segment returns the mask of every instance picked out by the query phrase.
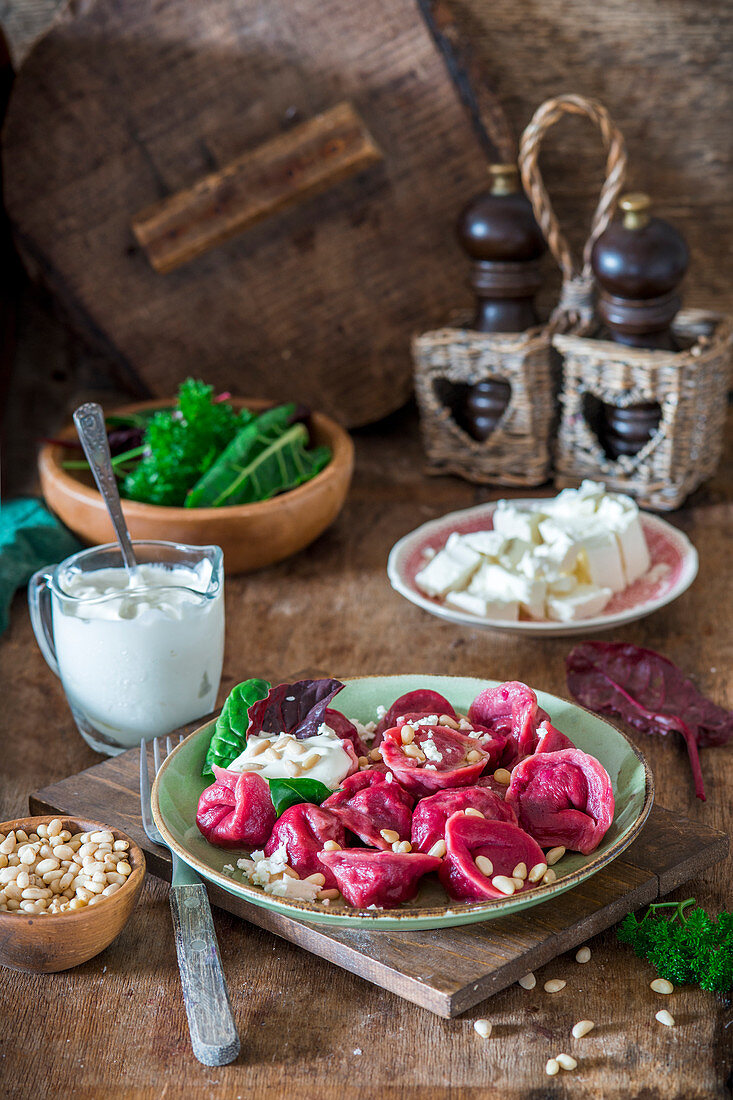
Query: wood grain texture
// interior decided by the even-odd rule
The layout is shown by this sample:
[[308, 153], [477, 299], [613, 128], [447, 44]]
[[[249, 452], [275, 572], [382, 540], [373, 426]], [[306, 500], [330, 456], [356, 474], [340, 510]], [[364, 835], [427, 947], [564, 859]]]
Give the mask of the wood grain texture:
[[[213, 917], [243, 1048], [238, 1063], [221, 1070], [205, 1070], [190, 1053], [165, 885], [151, 870], [139, 904], [125, 930], [103, 955], [75, 970], [46, 979], [0, 971], [0, 994], [14, 1025], [0, 1034], [3, 1091], [15, 1100], [49, 1095], [207, 1100], [211, 1095], [318, 1100], [542, 1100], [555, 1095], [574, 1100], [598, 1096], [606, 1100], [707, 1100], [724, 1096], [733, 1060], [730, 1003], [686, 986], [663, 1003], [648, 990], [654, 971], [619, 944], [612, 930], [593, 935], [591, 963], [579, 967], [571, 952], [538, 969], [534, 991], [510, 985], [457, 1019], [444, 1020], [216, 907]], [[502, 495], [449, 478], [424, 478], [416, 418], [409, 412], [356, 434], [357, 460], [353, 490], [339, 520], [308, 552], [256, 575], [227, 583], [227, 645], [221, 698], [245, 676], [427, 672], [523, 679], [547, 691], [563, 694], [567, 639], [525, 639], [460, 628], [429, 617], [391, 592], [385, 574], [387, 552], [396, 539], [425, 520]], [[722, 705], [733, 706], [728, 608], [733, 597], [729, 547], [733, 533], [733, 431], [729, 430], [726, 460], [718, 475], [671, 517], [699, 549], [701, 573], [687, 594], [649, 618], [625, 627], [621, 638], [662, 651], [693, 676], [699, 688]], [[33, 640], [22, 593], [13, 604], [10, 630], [0, 639], [1, 732], [4, 746], [0, 791], [3, 819], [25, 811], [28, 793], [100, 762], [76, 733], [59, 683], [52, 678]], [[673, 814], [731, 833], [733, 753], [729, 747], [701, 752], [708, 802], [695, 800], [683, 746], [632, 732], [652, 763], [659, 802]], [[713, 912], [731, 904], [731, 857], [701, 872], [671, 897], [694, 896]], [[579, 1058], [578, 1070], [551, 1081], [543, 1075], [546, 1058], [564, 1048]], [[570, 1039], [571, 1026], [582, 1017], [596, 1020], [596, 1031], [577, 1043]], [[482, 1042], [471, 1026], [478, 1016], [493, 1021], [493, 1037]], [[669, 1007], [679, 1022], [673, 1030], [656, 1025], [653, 1013]], [[545, 995], [542, 983], [556, 976], [568, 981], [561, 994]]]
[[[204, 377], [219, 388], [279, 399], [300, 399], [352, 426], [372, 420], [402, 405], [411, 391], [410, 335], [426, 323], [431, 327], [443, 317], [464, 277], [465, 263], [452, 244], [454, 219], [461, 206], [484, 182], [486, 164], [456, 95], [412, 0], [371, 0], [368, 20], [358, 0], [294, 0], [275, 6], [268, 0], [209, 0], [205, 5], [176, 0], [98, 0], [70, 5], [26, 61], [16, 83], [5, 131], [6, 203], [24, 258], [52, 289], [77, 325], [105, 353], [132, 390], [168, 395], [186, 374]], [[263, 142], [345, 99], [352, 101], [384, 156], [383, 164], [225, 243], [161, 280], [134, 239], [129, 222], [141, 209], [191, 186]]]
[[132, 220], [133, 233], [157, 272], [167, 273], [249, 228], [333, 187], [382, 159], [382, 155], [351, 104], [342, 103], [269, 140], [188, 188], [144, 210]]

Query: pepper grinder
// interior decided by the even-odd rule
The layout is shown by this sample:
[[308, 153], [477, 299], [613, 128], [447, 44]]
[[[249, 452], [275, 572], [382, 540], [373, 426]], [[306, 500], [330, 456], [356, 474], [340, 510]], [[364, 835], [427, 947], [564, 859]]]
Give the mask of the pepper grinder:
[[[457, 227], [459, 242], [472, 260], [471, 284], [476, 296], [476, 310], [472, 325], [475, 331], [487, 333], [522, 332], [539, 323], [534, 304], [534, 298], [541, 285], [540, 260], [546, 246], [529, 202], [521, 189], [517, 164], [490, 165], [490, 188], [469, 203], [460, 215]], [[461, 417], [469, 434], [480, 442], [486, 440], [499, 422], [509, 402], [511, 388], [507, 382], [488, 378], [475, 384], [468, 391]]]
[[[670, 326], [682, 303], [676, 289], [687, 271], [689, 255], [684, 239], [670, 224], [650, 214], [651, 200], [645, 193], [632, 193], [622, 197], [619, 202], [624, 217], [611, 223], [594, 244], [591, 260], [599, 291], [598, 310], [612, 340], [628, 346], [673, 351], [680, 350]], [[662, 411], [657, 403], [648, 402], [624, 407], [602, 404], [598, 435], [610, 458], [637, 454], [654, 434], [658, 426]]]

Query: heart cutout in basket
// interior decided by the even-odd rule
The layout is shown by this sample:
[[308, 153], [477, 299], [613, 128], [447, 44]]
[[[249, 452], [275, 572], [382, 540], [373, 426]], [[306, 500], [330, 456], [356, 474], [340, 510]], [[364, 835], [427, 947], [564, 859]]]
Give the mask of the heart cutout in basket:
[[452, 381], [444, 378], [438, 378], [433, 381], [434, 395], [448, 412], [458, 428], [476, 442], [487, 442], [504, 417], [510, 405], [512, 394], [512, 387], [508, 381], [498, 378], [487, 378], [473, 384]]

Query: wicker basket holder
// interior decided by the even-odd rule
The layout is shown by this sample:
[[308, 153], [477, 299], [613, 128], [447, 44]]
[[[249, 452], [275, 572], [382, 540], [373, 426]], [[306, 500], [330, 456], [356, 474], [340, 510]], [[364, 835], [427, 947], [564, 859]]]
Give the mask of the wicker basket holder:
[[[532, 202], [535, 216], [564, 272], [563, 296], [554, 321], [551, 342], [563, 358], [559, 430], [555, 453], [556, 485], [562, 487], [577, 485], [584, 477], [603, 481], [611, 488], [633, 495], [642, 506], [664, 511], [678, 508], [689, 493], [715, 472], [722, 449], [732, 344], [732, 321], [720, 315], [689, 310], [679, 313], [672, 328], [683, 350], [674, 352], [631, 347], [608, 340], [591, 338], [599, 326], [594, 314], [594, 291], [590, 257], [593, 242], [606, 225], [592, 233], [584, 252], [582, 271], [574, 272], [573, 261], [554, 214], [537, 165], [540, 144], [547, 129], [575, 102], [580, 109], [578, 97], [564, 97], [546, 102], [534, 115], [522, 138], [519, 159], [525, 191]], [[657, 431], [638, 454], [612, 459], [606, 454], [593, 427], [594, 414], [599, 402], [621, 407], [649, 402], [660, 404], [661, 416]], [[562, 318], [563, 311], [571, 319], [569, 326]]]
[[[558, 116], [567, 112], [586, 116], [599, 127], [607, 155], [605, 179], [584, 253], [585, 267], [578, 271], [556, 223], [541, 180], [533, 179], [535, 216], [564, 274], [562, 298], [548, 323], [520, 333], [483, 333], [471, 330], [464, 322], [414, 337], [412, 346], [415, 369], [415, 386], [428, 474], [456, 474], [474, 483], [532, 487], [547, 481], [552, 471], [552, 443], [558, 418], [557, 394], [559, 379], [552, 347], [554, 332], [583, 329], [593, 321], [592, 288], [586, 269], [593, 243], [609, 222], [623, 183], [626, 161], [623, 140], [601, 104], [570, 94], [548, 102]], [[506, 381], [512, 390], [503, 418], [485, 441], [476, 441], [456, 422], [450, 396], [486, 379]], [[540, 136], [533, 120], [522, 139], [525, 164], [530, 162], [532, 146], [538, 147]], [[523, 157], [519, 155], [525, 189], [529, 195]], [[544, 195], [544, 212], [539, 209], [537, 196]]]

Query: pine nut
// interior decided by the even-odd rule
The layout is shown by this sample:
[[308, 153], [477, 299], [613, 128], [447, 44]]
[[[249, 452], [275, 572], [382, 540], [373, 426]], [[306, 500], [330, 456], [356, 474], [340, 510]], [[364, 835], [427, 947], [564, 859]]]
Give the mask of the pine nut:
[[445, 714], [439, 716], [438, 723], [440, 725], [448, 727], [454, 730], [459, 730], [460, 728], [459, 723], [451, 717]]
[[124, 861], [117, 864], [117, 872], [126, 876], [131, 874], [132, 869], [130, 863]]
[[22, 897], [22, 891], [14, 882], [10, 882], [5, 887], [4, 891], [7, 898], [13, 900], [20, 900]]
[[478, 855], [475, 860], [475, 862], [480, 872], [487, 877], [491, 877], [493, 873], [493, 863], [489, 858], [483, 855]]
[[273, 744], [269, 738], [265, 738], [261, 740], [256, 738], [256, 742], [253, 747], [250, 754], [253, 757], [257, 757]]
[[495, 781], [502, 785], [508, 786], [511, 781], [511, 774], [506, 768], [499, 768], [492, 774]]
[[414, 742], [415, 732], [414, 728], [408, 724], [403, 726], [400, 732], [401, 741], [404, 746]]
[[89, 857], [93, 855], [97, 848], [97, 844], [90, 841], [82, 844], [78, 850], [79, 854], [83, 857]]
[[24, 871], [19, 872], [15, 880], [18, 887], [22, 890], [30, 886], [30, 877], [28, 872], [24, 870]]
[[400, 840], [399, 833], [391, 829], [382, 829], [380, 832], [380, 836], [390, 845]]
[[106, 897], [111, 896], [115, 893], [120, 890], [120, 884], [116, 883], [111, 883], [103, 890], [101, 896]]
[[22, 890], [22, 898], [25, 900], [29, 900], [36, 901], [45, 898], [50, 897], [52, 892], [49, 890], [30, 886]]
[[292, 866], [285, 865], [282, 870], [282, 873], [288, 877], [296, 879], [300, 879], [298, 874]]
[[105, 842], [114, 843], [114, 837], [113, 833], [107, 830], [102, 830], [91, 834], [90, 840], [98, 842], [98, 843]]
[[516, 890], [521, 890], [525, 887], [526, 879], [515, 876], [512, 876], [512, 881], [514, 884]]
[[568, 1071], [571, 1071], [577, 1068], [577, 1060], [571, 1056], [565, 1053], [556, 1054], [556, 1060], [562, 1068]]
[[39, 836], [44, 838], [48, 836], [48, 829], [47, 825], [42, 823], [37, 828], [37, 832]]
[[58, 835], [62, 831], [63, 827], [61, 820], [57, 819], [53, 819], [47, 826], [47, 835], [50, 837]]
[[540, 863], [533, 866], [530, 870], [527, 877], [530, 882], [535, 883], [541, 880], [547, 870], [547, 865], [544, 863]]
[[427, 854], [431, 856], [442, 858], [446, 855], [447, 847], [444, 839], [440, 839], [430, 848]]
[[483, 754], [477, 750], [473, 749], [468, 752], [466, 756], [466, 760], [470, 763], [476, 763], [483, 759]]
[[338, 889], [332, 888], [328, 889], [323, 889], [318, 892], [317, 897], [318, 900], [335, 900], [340, 897]]
[[368, 766], [369, 760], [367, 756], [359, 756], [358, 759], [358, 765], [360, 769]]
[[129, 842], [121, 840], [116, 840], [113, 845], [114, 851], [129, 851]]
[[86, 903], [93, 896], [94, 892], [89, 890], [85, 887], [77, 887], [76, 892], [76, 898]]
[[572, 1027], [572, 1036], [577, 1039], [583, 1037], [589, 1033], [595, 1026], [594, 1022], [589, 1020], [580, 1020]]
[[481, 818], [485, 820], [485, 816], [480, 810], [470, 807], [465, 810], [465, 816], [472, 816]]
[[507, 896], [513, 895], [515, 891], [515, 885], [511, 878], [503, 875], [497, 875], [491, 880], [493, 886], [503, 894]]
[[58, 858], [46, 858], [37, 863], [36, 868], [36, 873], [42, 875], [48, 872], [58, 870], [60, 865]]
[[32, 846], [26, 844], [18, 850], [18, 853], [21, 863], [29, 866], [35, 863], [36, 859], [36, 853]]
[[667, 995], [674, 993], [674, 987], [672, 983], [665, 979], [657, 978], [650, 983], [650, 988], [656, 993]]
[[522, 880], [526, 879], [528, 874], [526, 865], [523, 861], [516, 865], [516, 866], [512, 872], [512, 877], [522, 879]]
[[28, 836], [26, 832], [22, 829], [16, 829], [15, 832], [16, 841], [20, 843], [24, 843], [28, 842]]
[[20, 907], [20, 903], [17, 899], [9, 898], [6, 904], [8, 911], [18, 911]]
[[665, 1026], [671, 1027], [675, 1026], [675, 1019], [666, 1009], [660, 1011], [655, 1014], [655, 1019]]
[[87, 900], [78, 896], [70, 900], [69, 905], [69, 909], [73, 910], [77, 910], [82, 908], [87, 905]]
[[63, 841], [67, 842], [71, 840], [72, 836], [71, 832], [67, 829], [62, 829], [61, 833], [57, 835], [59, 835]]
[[403, 751], [405, 755], [415, 759], [422, 760], [426, 759], [426, 758], [419, 746], [413, 743], [403, 747]]
[[92, 881], [97, 883], [101, 883], [106, 885], [107, 879], [106, 874], [101, 871], [95, 871], [92, 877]]
[[542, 878], [542, 884], [549, 885], [555, 882], [557, 878], [556, 872], [552, 868], [548, 868], [545, 872]]
[[586, 963], [590, 960], [591, 956], [591, 950], [586, 946], [579, 949], [575, 956], [576, 961], [581, 964]]
[[7, 856], [14, 852], [16, 847], [15, 835], [11, 832], [0, 845], [0, 853], [1, 853]]
[[392, 844], [392, 850], [396, 853], [406, 854], [412, 852], [412, 846], [410, 842], [405, 840], [406, 841], [399, 841]]
[[492, 1026], [491, 1022], [485, 1019], [479, 1019], [474, 1022], [474, 1029], [482, 1038], [486, 1038], [490, 1037], [492, 1030]]
[[378, 747], [370, 751], [369, 756], [370, 761], [374, 762], [378, 762], [382, 760], [382, 756], [381, 752]]
[[549, 850], [546, 854], [545, 859], [548, 866], [551, 866], [558, 862], [566, 853], [566, 848], [562, 846], [558, 846]]
[[31, 914], [38, 914], [42, 908], [39, 903], [31, 900], [23, 900], [20, 904], [21, 911]]
[[537, 981], [533, 972], [530, 972], [518, 980], [518, 983], [523, 989], [530, 990], [536, 987]]
[[115, 871], [107, 871], [107, 879], [109, 883], [115, 883], [121, 885], [126, 881], [126, 876], [124, 876]]
[[93, 906], [98, 904], [104, 900], [103, 895], [99, 894], [91, 898], [89, 902], [89, 906]]
[[544, 983], [544, 989], [546, 993], [553, 994], [563, 990], [567, 984], [565, 980], [557, 979], [552, 979]]
[[304, 881], [312, 883], [321, 887], [325, 886], [325, 876], [320, 873], [315, 873], [308, 876]]
[[338, 842], [331, 840], [324, 842], [324, 851], [334, 851], [341, 850], [341, 846]]
[[57, 845], [53, 851], [54, 858], [68, 860], [73, 859], [74, 853], [73, 849], [66, 845]]
[[555, 1058], [551, 1058], [546, 1062], [545, 1071], [546, 1075], [550, 1076], [554, 1076], [558, 1074], [560, 1069], [559, 1062]]

